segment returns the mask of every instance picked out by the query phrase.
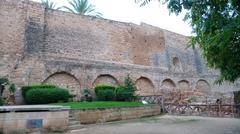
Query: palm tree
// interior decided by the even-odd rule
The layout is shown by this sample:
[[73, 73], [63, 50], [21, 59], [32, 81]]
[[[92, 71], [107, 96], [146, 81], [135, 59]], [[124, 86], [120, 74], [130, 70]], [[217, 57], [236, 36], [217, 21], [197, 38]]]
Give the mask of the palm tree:
[[96, 11], [95, 6], [95, 5], [90, 4], [88, 0], [68, 0], [68, 1], [71, 6], [71, 8], [64, 6], [62, 7], [73, 13], [79, 14], [82, 15], [88, 15], [92, 16], [101, 17], [102, 15], [102, 14]]
[[49, 9], [47, 10], [52, 9], [53, 10], [54, 9], [58, 10], [59, 8], [60, 7], [56, 8], [56, 3], [53, 2], [48, 0], [41, 0], [42, 5], [46, 8], [44, 9]]

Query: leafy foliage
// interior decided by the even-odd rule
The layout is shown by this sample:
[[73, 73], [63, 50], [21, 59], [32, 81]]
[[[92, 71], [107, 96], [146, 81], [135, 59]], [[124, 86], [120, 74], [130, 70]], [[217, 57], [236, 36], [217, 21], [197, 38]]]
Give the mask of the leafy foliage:
[[115, 92], [115, 87], [110, 85], [98, 85], [95, 87], [95, 91], [97, 98], [97, 100], [102, 101], [111, 101], [115, 100], [115, 94], [116, 90]]
[[26, 94], [29, 90], [36, 89], [51, 88], [57, 88], [57, 86], [53, 85], [42, 84], [38, 85], [34, 85], [28, 86], [23, 86], [21, 89], [23, 98], [24, 98], [25, 101], [26, 99]]
[[83, 90], [83, 97], [84, 95], [83, 101], [91, 102], [93, 99], [91, 91], [91, 89], [86, 89], [88, 88], [84, 89]]
[[96, 11], [95, 7], [96, 6], [91, 4], [91, 2], [90, 4], [88, 0], [70, 0], [68, 1], [71, 6], [71, 7], [64, 6], [62, 7], [73, 13], [79, 14], [82, 15], [88, 15], [92, 16], [101, 17], [102, 15], [102, 14]]
[[69, 92], [68, 90], [57, 87], [53, 88], [35, 88], [27, 91], [25, 96], [26, 100], [25, 98], [26, 103], [31, 104], [46, 104], [50, 103], [63, 102], [68, 101], [68, 99], [73, 97]]
[[0, 96], [0, 106], [2, 106], [6, 103], [5, 102]]
[[117, 91], [118, 95], [122, 97], [126, 97], [124, 99], [124, 101], [132, 101], [136, 99], [138, 97], [135, 95], [135, 91], [137, 90], [135, 82], [133, 81], [129, 75], [128, 74], [124, 81], [124, 85], [119, 87]]
[[7, 77], [0, 77], [0, 82], [1, 88], [2, 88], [4, 89], [0, 89], [1, 90], [3, 91], [6, 87], [7, 88], [11, 94], [15, 93], [16, 89], [16, 87], [14, 83], [11, 83]]
[[0, 85], [8, 85], [10, 83], [7, 77], [0, 77]]
[[59, 8], [56, 7], [56, 3], [53, 2], [48, 0], [41, 0], [42, 5], [46, 8], [45, 9], [49, 10], [52, 9], [52, 10], [55, 9], [57, 10], [61, 8], [57, 7]]
[[134, 94], [137, 89], [136, 86], [135, 82], [133, 81], [129, 75], [128, 74], [124, 81], [124, 85], [127, 89], [127, 90], [133, 94]]
[[[204, 58], [208, 61], [208, 66], [215, 69], [219, 69], [221, 73], [219, 78], [217, 82], [220, 83], [226, 80], [232, 82], [236, 81], [240, 76], [240, 29], [240, 0], [165, 0], [164, 3], [167, 3], [169, 11], [178, 15], [181, 12], [185, 9], [187, 12], [185, 15], [185, 20], [189, 20], [193, 30], [193, 32], [196, 36], [191, 38], [191, 42], [190, 42], [193, 47], [199, 45], [203, 53]], [[153, 0], [135, 0], [135, 2], [140, 4], [141, 7], [147, 4]]]
[[10, 83], [9, 89], [10, 93], [13, 93], [11, 94], [15, 93], [16, 89], [16, 85], [12, 83], [11, 85]]
[[138, 97], [135, 94], [136, 88], [135, 84], [132, 79], [131, 79], [129, 75], [125, 78], [124, 83], [124, 85], [121, 85], [116, 87], [109, 85], [99, 85], [95, 87], [95, 92], [98, 100], [105, 101], [110, 101], [114, 100], [119, 101], [133, 101]]
[[118, 86], [116, 89], [116, 101], [129, 101], [131, 99], [132, 95], [127, 89], [125, 86]]

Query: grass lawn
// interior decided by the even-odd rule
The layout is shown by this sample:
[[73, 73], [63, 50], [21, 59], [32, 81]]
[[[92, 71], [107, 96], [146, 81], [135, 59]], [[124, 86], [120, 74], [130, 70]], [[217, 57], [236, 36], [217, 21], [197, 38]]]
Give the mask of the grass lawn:
[[82, 109], [86, 109], [103, 108], [111, 108], [126, 107], [141, 106], [145, 105], [140, 102], [122, 102], [106, 101], [98, 101], [94, 102], [74, 102], [58, 103], [54, 103], [50, 105], [54, 105], [69, 106], [72, 108]]

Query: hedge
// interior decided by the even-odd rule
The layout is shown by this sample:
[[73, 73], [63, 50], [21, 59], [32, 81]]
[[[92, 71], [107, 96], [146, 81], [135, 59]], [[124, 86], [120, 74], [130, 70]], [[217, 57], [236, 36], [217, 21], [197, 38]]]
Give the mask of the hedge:
[[116, 98], [114, 98], [118, 101], [130, 101], [132, 98], [132, 93], [130, 92], [129, 91], [126, 87], [122, 86], [120, 86], [116, 88], [116, 96], [115, 94]]
[[95, 87], [95, 91], [97, 98], [97, 100], [102, 101], [111, 101], [115, 100], [115, 94], [116, 96], [115, 91], [116, 88], [114, 86], [108, 85], [98, 85]]
[[5, 104], [4, 100], [0, 97], [0, 106], [3, 106]]
[[26, 98], [26, 103], [31, 104], [44, 104], [60, 102], [64, 102], [68, 101], [68, 99], [73, 97], [69, 92], [68, 90], [60, 88], [36, 88], [27, 91], [25, 96]]
[[22, 95], [25, 100], [26, 98], [26, 94], [29, 90], [33, 89], [37, 89], [42, 88], [40, 89], [47, 88], [57, 88], [57, 86], [53, 85], [42, 84], [40, 85], [35, 85], [27, 86], [23, 86], [21, 92], [22, 90]]
[[22, 87], [22, 95], [24, 99], [27, 104], [44, 104], [53, 103], [61, 101], [66, 101], [70, 98], [74, 97], [75, 96], [71, 95], [67, 89], [64, 89], [54, 85], [40, 84], [41, 85], [36, 85], [26, 86]]

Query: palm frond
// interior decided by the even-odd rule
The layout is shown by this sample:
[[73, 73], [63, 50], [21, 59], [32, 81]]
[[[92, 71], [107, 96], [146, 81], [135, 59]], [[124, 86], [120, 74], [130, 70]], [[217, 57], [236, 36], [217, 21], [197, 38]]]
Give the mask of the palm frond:
[[88, 0], [68, 0], [68, 2], [70, 6], [70, 7], [63, 6], [65, 7], [62, 7], [73, 13], [75, 13], [83, 15], [89, 15], [98, 17], [102, 16], [102, 14], [96, 11], [95, 5], [90, 4]]
[[48, 10], [50, 9], [54, 9], [58, 10], [59, 8], [60, 7], [56, 8], [56, 3], [53, 2], [48, 0], [41, 0], [42, 5], [46, 8], [44, 9], [48, 9]]

